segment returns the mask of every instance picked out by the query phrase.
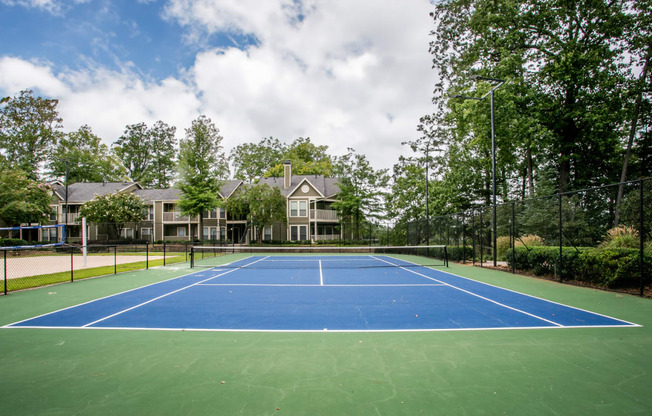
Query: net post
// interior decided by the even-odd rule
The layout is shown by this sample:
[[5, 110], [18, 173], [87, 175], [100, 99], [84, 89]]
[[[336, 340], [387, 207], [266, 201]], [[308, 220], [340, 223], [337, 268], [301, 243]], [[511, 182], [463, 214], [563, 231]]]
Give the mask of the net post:
[[70, 255], [71, 253], [70, 262], [71, 260], [70, 267], [70, 281], [73, 282], [74, 280], [74, 274], [73, 269], [74, 271], [74, 265], [73, 261], [74, 257], [74, 246], [71, 245], [70, 248], [71, 248]]
[[447, 246], [448, 245], [444, 245], [444, 257], [445, 267], [449, 267], [448, 259]]
[[190, 268], [194, 268], [194, 257], [195, 253], [194, 246], [191, 246], [190, 249]]

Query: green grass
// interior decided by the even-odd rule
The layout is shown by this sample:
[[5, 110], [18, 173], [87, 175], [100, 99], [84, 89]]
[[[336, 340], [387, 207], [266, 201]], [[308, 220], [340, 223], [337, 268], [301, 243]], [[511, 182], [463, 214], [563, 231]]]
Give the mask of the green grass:
[[[0, 329], [0, 386], [3, 396], [0, 414], [15, 415], [218, 415], [611, 415], [651, 414], [652, 406], [652, 300], [573, 286], [451, 263], [450, 272], [644, 325], [636, 328], [605, 328], [383, 333], [277, 333], [56, 329]], [[166, 268], [161, 267], [0, 296], [0, 326], [30, 317], [191, 272], [185, 264]]]

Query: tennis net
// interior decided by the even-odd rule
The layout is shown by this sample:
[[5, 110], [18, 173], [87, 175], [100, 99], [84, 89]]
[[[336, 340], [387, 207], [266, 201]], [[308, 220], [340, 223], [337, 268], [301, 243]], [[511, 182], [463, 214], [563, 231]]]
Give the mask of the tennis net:
[[427, 266], [437, 267], [448, 266], [448, 260], [447, 249], [445, 245], [435, 246], [383, 246], [361, 247], [298, 247], [294, 246], [282, 247], [202, 246], [195, 246], [191, 248], [191, 267], [267, 269], [311, 269], [315, 268], [326, 269], [349, 269], [383, 267], [408, 267]]

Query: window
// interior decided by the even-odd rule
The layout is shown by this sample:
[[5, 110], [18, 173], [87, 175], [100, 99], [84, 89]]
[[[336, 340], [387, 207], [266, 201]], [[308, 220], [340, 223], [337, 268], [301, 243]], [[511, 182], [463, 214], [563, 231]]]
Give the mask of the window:
[[144, 228], [142, 229], [141, 230], [141, 236], [143, 237], [147, 237], [152, 235], [152, 228]]
[[268, 227], [264, 227], [263, 238], [264, 241], [271, 241], [272, 239], [272, 227], [270, 226], [266, 226]]
[[217, 211], [218, 210], [214, 209], [209, 211], [208, 212], [205, 218], [212, 219], [218, 218], [217, 217]]
[[290, 201], [290, 216], [293, 217], [303, 217], [307, 216], [307, 201]]
[[52, 210], [49, 216], [49, 220], [52, 221], [57, 221], [57, 209], [56, 207], [52, 207]]
[[305, 225], [300, 225], [296, 226], [291, 226], [290, 229], [290, 240], [293, 241], [305, 241], [308, 239], [307, 234], [307, 226]]
[[187, 233], [186, 227], [177, 227], [177, 237], [186, 237], [186, 231]]
[[219, 218], [221, 219], [225, 219], [226, 217], [226, 212], [224, 208], [219, 208]]
[[44, 230], [45, 234], [45, 239], [46, 241], [55, 242], [57, 241], [57, 228], [50, 228]]
[[203, 228], [203, 237], [204, 239], [217, 240], [217, 227], [213, 227], [205, 226]]
[[128, 239], [132, 239], [133, 237], [133, 229], [129, 228], [123, 228], [121, 233], [121, 237]]
[[152, 221], [154, 220], [154, 207], [152, 206], [150, 206], [148, 207], [147, 220]]

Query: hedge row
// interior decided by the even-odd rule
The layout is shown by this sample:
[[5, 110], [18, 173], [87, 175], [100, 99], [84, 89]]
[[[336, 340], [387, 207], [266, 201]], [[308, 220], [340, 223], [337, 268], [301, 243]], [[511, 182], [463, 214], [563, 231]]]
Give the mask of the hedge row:
[[0, 247], [8, 247], [21, 246], [31, 244], [26, 241], [21, 239], [11, 238], [0, 238]]
[[[575, 280], [609, 288], [634, 288], [640, 286], [640, 265], [639, 250], [623, 248], [613, 249], [589, 248], [576, 248], [562, 247], [562, 271], [558, 270], [559, 258], [559, 247], [516, 247], [513, 252], [514, 256], [512, 265], [512, 250], [508, 250], [507, 257], [511, 266], [520, 271], [529, 271], [539, 276], [546, 275], [561, 275], [563, 279]], [[644, 284], [652, 283], [652, 256], [644, 253]]]

